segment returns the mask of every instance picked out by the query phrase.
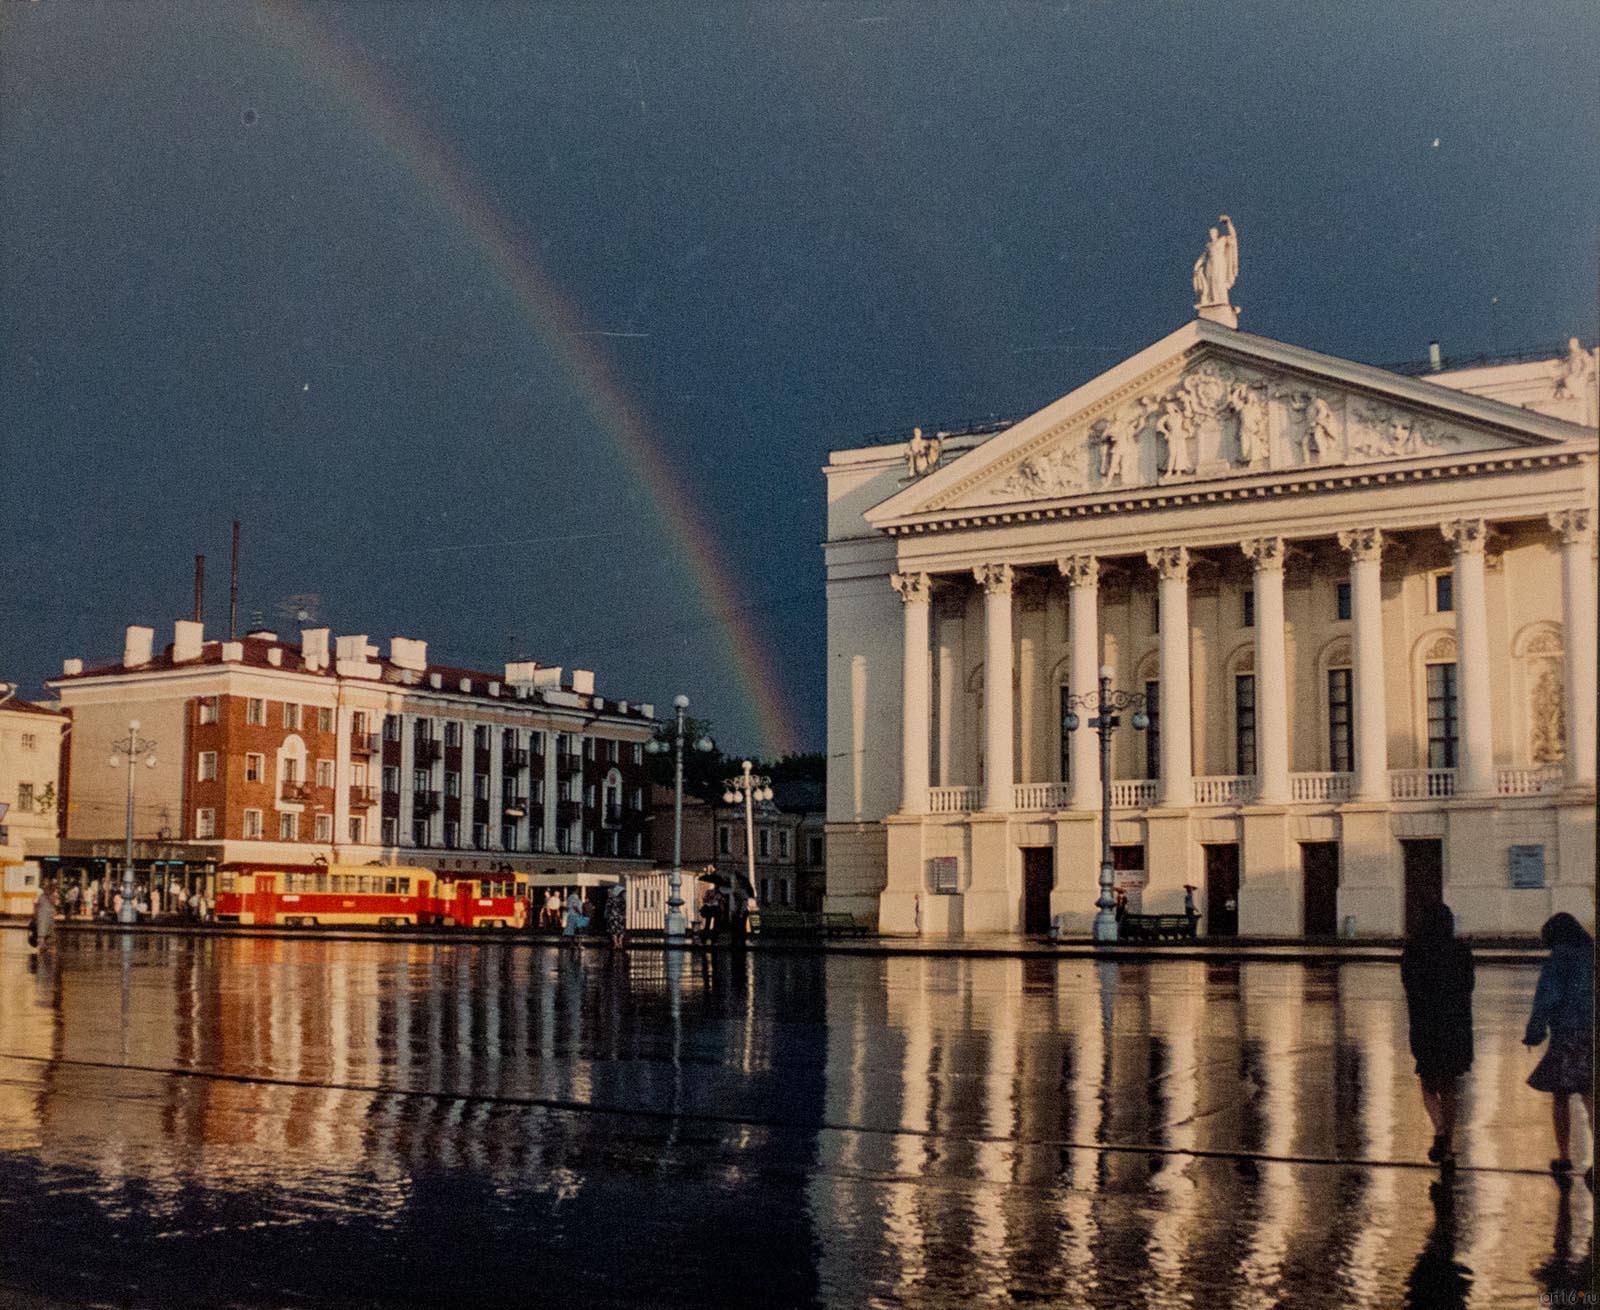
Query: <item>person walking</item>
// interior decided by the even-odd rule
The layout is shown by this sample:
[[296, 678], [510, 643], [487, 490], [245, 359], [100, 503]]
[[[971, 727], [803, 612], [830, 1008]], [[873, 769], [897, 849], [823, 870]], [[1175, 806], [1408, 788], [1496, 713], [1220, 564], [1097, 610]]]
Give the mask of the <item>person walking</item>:
[[42, 885], [36, 897], [29, 933], [30, 944], [34, 946], [42, 953], [53, 950], [55, 944], [56, 916], [57, 907], [54, 888], [49, 885]]
[[565, 916], [562, 932], [564, 944], [577, 947], [579, 931], [588, 926], [588, 919], [584, 914], [584, 904], [579, 892], [575, 888], [568, 896], [566, 903]]
[[[1552, 1095], [1552, 1121], [1558, 1156], [1550, 1162], [1551, 1171], [1560, 1178], [1570, 1173], [1570, 1097], [1578, 1093], [1588, 1115], [1592, 1142], [1594, 1125], [1593, 1070], [1594, 1006], [1593, 938], [1571, 914], [1561, 912], [1548, 919], [1541, 929], [1541, 941], [1551, 952], [1541, 970], [1523, 1043], [1532, 1048], [1548, 1040], [1548, 1048], [1526, 1081], [1531, 1088]], [[1593, 1160], [1584, 1177], [1593, 1188]]]
[[1457, 1116], [1459, 1080], [1473, 1063], [1471, 1000], [1474, 983], [1474, 965], [1470, 948], [1454, 935], [1453, 913], [1441, 902], [1421, 910], [1401, 955], [1401, 976], [1409, 1014], [1410, 1045], [1421, 1086], [1423, 1104], [1436, 1133], [1427, 1158], [1450, 1170], [1455, 1162], [1453, 1139]]
[[626, 946], [627, 912], [625, 882], [619, 881], [608, 893], [604, 909], [605, 920], [613, 951]]

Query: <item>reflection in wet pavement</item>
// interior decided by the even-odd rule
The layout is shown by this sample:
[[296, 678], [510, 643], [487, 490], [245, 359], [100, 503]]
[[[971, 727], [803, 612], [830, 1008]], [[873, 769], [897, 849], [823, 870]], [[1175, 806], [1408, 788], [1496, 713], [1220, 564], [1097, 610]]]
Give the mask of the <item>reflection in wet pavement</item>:
[[1563, 1191], [1548, 1177], [1548, 1102], [1522, 1083], [1534, 1059], [1518, 1043], [1535, 975], [1530, 969], [1480, 968], [1476, 1002], [1478, 1060], [1462, 1107], [1461, 1168], [1451, 1186], [1421, 1164], [1429, 1136], [1406, 1049], [1404, 1008], [1394, 967], [768, 955], [692, 957], [481, 946], [69, 935], [55, 964], [33, 969], [19, 932], [0, 933], [0, 1293], [48, 1304], [233, 1305], [536, 1303], [556, 1293], [592, 1304], [1000, 1304], [1258, 1306], [1535, 1305], [1539, 1292], [1588, 1286], [1592, 1267], [1593, 1198], [1582, 1182]]

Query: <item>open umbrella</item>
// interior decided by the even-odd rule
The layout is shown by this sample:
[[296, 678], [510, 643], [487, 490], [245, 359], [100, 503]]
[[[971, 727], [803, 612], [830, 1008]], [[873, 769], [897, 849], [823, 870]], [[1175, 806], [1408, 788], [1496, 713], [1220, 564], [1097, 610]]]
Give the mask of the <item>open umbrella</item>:
[[749, 896], [754, 896], [754, 890], [747, 876], [743, 873], [731, 874], [724, 871], [712, 869], [696, 875], [698, 880], [705, 881], [715, 886], [740, 888]]

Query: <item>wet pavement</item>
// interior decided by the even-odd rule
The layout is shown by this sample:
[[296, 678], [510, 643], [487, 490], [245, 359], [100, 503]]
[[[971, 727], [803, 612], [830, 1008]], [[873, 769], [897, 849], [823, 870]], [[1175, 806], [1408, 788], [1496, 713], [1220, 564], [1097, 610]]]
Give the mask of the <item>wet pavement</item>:
[[1590, 1284], [1594, 1214], [1590, 1190], [1551, 1180], [1548, 1102], [1523, 1084], [1535, 1058], [1518, 1044], [1536, 974], [1525, 966], [1481, 966], [1476, 997], [1477, 1062], [1463, 1101], [1462, 1166], [1448, 1186], [1422, 1160], [1429, 1137], [1408, 1055], [1397, 969], [1381, 963], [1144, 962], [790, 953], [571, 952], [527, 946], [72, 934], [37, 968], [19, 933], [0, 933], [0, 1304], [188, 1306], [538, 1304], [569, 1297], [593, 1305], [853, 1305], [1522, 1306]]

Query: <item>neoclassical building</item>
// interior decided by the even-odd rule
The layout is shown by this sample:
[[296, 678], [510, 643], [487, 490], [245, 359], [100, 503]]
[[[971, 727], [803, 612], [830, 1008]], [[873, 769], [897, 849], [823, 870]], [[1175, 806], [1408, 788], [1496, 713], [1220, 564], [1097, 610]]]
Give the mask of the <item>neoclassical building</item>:
[[1089, 930], [1097, 892], [1101, 784], [1096, 734], [1063, 726], [1066, 698], [1094, 688], [1103, 665], [1118, 689], [1148, 697], [1149, 730], [1137, 732], [1125, 712], [1112, 749], [1113, 854], [1118, 883], [1135, 909], [1176, 912], [1191, 884], [1209, 935], [1399, 934], [1413, 906], [1443, 895], [1468, 933], [1531, 932], [1556, 908], [1594, 920], [1596, 359], [1574, 341], [1565, 356], [1400, 374], [1243, 333], [1230, 310], [1212, 305], [1182, 328], [1022, 421], [996, 429], [833, 452], [825, 470], [828, 488], [828, 908], [872, 917], [888, 932]]

